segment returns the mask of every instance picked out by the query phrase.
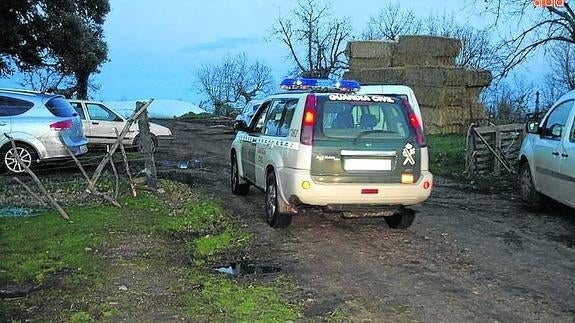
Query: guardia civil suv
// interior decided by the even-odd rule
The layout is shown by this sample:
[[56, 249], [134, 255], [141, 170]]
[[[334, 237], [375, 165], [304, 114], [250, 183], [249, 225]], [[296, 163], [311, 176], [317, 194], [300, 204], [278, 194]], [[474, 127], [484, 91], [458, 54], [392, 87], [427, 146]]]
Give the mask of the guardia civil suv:
[[339, 81], [308, 79], [286, 79], [281, 84], [285, 92], [274, 95], [264, 100], [249, 124], [238, 121], [235, 127], [238, 132], [231, 148], [231, 191], [237, 195], [246, 195], [252, 185], [264, 191], [266, 220], [272, 227], [285, 227], [290, 224], [292, 215], [306, 208], [319, 208], [325, 211], [340, 212], [348, 216], [383, 216], [391, 228], [405, 228], [411, 225], [415, 215], [414, 211], [405, 207], [424, 202], [430, 196], [433, 178], [428, 169], [428, 153], [422, 129], [421, 115], [412, 90], [404, 86], [385, 86], [373, 88], [366, 92], [356, 92], [361, 89], [357, 82], [345, 80]]

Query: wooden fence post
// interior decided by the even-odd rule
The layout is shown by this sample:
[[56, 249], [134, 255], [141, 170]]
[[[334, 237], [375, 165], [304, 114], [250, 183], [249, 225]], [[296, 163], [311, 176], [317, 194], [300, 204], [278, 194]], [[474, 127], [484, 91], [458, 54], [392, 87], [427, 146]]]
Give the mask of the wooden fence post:
[[[140, 137], [139, 145], [140, 150], [144, 157], [146, 183], [151, 189], [156, 190], [158, 189], [158, 184], [157, 173], [155, 164], [154, 155], [155, 145], [153, 141], [149, 126], [149, 120], [147, 111], [145, 111], [138, 117], [139, 139]], [[143, 102], [136, 102], [136, 112], [146, 103]]]

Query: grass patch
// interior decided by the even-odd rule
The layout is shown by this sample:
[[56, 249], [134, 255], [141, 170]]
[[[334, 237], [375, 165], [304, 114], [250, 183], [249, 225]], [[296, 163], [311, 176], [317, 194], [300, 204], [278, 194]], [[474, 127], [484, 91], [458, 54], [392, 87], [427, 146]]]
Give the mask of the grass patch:
[[466, 146], [465, 141], [465, 135], [455, 134], [451, 134], [447, 135], [427, 135], [426, 138], [429, 148], [430, 159], [430, 169], [433, 174], [445, 177], [456, 178], [460, 177], [465, 170], [465, 150]]
[[249, 285], [232, 281], [226, 277], [208, 276], [202, 276], [202, 292], [186, 295], [185, 299], [188, 306], [187, 314], [190, 318], [209, 319], [209, 321], [230, 321], [253, 322], [280, 322], [293, 321], [298, 318], [300, 310], [299, 306], [287, 303], [282, 295], [282, 291], [295, 288], [286, 278], [280, 278], [274, 282], [264, 285]]
[[[73, 223], [67, 223], [52, 213], [46, 213], [37, 217], [24, 219], [14, 218], [2, 219], [0, 231], [0, 247], [3, 251], [0, 255], [0, 285], [29, 281], [42, 282], [47, 274], [66, 269], [80, 270], [99, 266], [98, 259], [86, 251], [88, 247], [93, 250], [99, 247], [103, 240], [102, 236], [106, 228], [118, 226], [117, 216], [109, 216], [115, 210], [105, 207], [100, 208], [90, 208], [85, 211], [76, 209], [67, 210], [70, 216], [74, 219]], [[79, 213], [85, 213], [84, 217]]]
[[55, 212], [47, 212], [36, 217], [20, 218], [0, 218], [0, 288], [28, 282], [44, 283], [43, 288], [16, 302], [0, 300], [0, 321], [54, 321], [87, 322], [103, 320], [153, 321], [164, 318], [151, 313], [159, 309], [191, 321], [287, 321], [298, 317], [301, 309], [287, 301], [284, 292], [295, 289], [285, 278], [265, 283], [257, 282], [247, 283], [207, 271], [207, 264], [238, 248], [247, 248], [251, 237], [215, 200], [195, 197], [186, 185], [165, 181], [161, 184], [168, 192], [159, 198], [147, 192], [140, 192], [137, 198], [127, 197], [120, 200], [122, 209], [105, 206], [66, 207], [73, 221], [69, 223], [59, 218]]
[[200, 238], [195, 241], [195, 249], [197, 253], [202, 256], [212, 256], [218, 253], [241, 246], [251, 238], [247, 233], [241, 231], [237, 231], [226, 231], [220, 234], [212, 236], [208, 235]]

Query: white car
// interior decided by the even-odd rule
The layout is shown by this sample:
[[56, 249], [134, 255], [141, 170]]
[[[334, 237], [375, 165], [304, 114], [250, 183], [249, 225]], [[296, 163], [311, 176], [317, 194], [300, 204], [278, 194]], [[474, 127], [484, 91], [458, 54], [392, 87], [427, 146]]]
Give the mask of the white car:
[[519, 183], [522, 200], [530, 204], [535, 204], [539, 202], [542, 194], [575, 209], [575, 91], [571, 91], [560, 98], [545, 115], [540, 122], [531, 120], [527, 125], [527, 135], [522, 144], [519, 159]]
[[[80, 100], [68, 100], [81, 118], [85, 134], [91, 146], [98, 145], [112, 145], [117, 139], [115, 128], [118, 132], [121, 132], [127, 120], [119, 113], [99, 102]], [[154, 123], [150, 123], [150, 129], [155, 148], [167, 140], [173, 140], [172, 131], [168, 128]], [[137, 123], [134, 123], [124, 138], [123, 144], [129, 147], [139, 147], [139, 132]]]
[[239, 120], [236, 125], [237, 134], [230, 151], [231, 163], [231, 191], [238, 196], [248, 194], [250, 185], [265, 191], [265, 212], [267, 222], [274, 227], [285, 227], [290, 224], [292, 215], [305, 208], [317, 208], [330, 212], [340, 212], [348, 216], [383, 216], [391, 228], [407, 228], [414, 222], [415, 212], [407, 207], [424, 202], [430, 196], [433, 179], [428, 167], [428, 151], [425, 141], [419, 108], [411, 90], [404, 86], [366, 88], [364, 93], [352, 91], [360, 89], [356, 81], [336, 81], [309, 79], [288, 79], [281, 83], [286, 92], [273, 95], [264, 100], [249, 124]]
[[255, 101], [248, 102], [235, 119], [236, 122], [241, 120], [245, 122], [248, 125], [252, 118], [255, 114], [262, 102], [261, 100], [253, 100]]

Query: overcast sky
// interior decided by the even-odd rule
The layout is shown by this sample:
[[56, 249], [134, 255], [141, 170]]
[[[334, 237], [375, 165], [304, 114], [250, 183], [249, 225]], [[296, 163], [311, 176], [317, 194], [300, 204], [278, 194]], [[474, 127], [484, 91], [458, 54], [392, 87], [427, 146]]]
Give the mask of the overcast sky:
[[[104, 27], [109, 48], [109, 61], [103, 65], [101, 73], [94, 77], [95, 82], [101, 85], [101, 91], [90, 94], [97, 100], [126, 100], [150, 98], [165, 99], [180, 99], [196, 102], [200, 101], [197, 91], [193, 89], [194, 71], [203, 64], [216, 63], [226, 56], [245, 52], [249, 58], [261, 60], [272, 67], [274, 76], [279, 79], [285, 75], [288, 70], [287, 50], [279, 42], [269, 41], [270, 30], [277, 16], [287, 14], [297, 2], [290, 0], [172, 0], [163, 2], [155, 0], [110, 0], [111, 9]], [[359, 34], [365, 29], [369, 16], [376, 13], [389, 2], [381, 0], [355, 0], [349, 1], [337, 0], [332, 2], [334, 13], [339, 16], [346, 16], [351, 19], [355, 33]], [[401, 1], [401, 7], [413, 9], [418, 16], [425, 17], [431, 14], [455, 13], [462, 22], [470, 19], [476, 24], [481, 23], [480, 19], [470, 13], [472, 9], [464, 6], [465, 1], [451, 0], [431, 1], [427, 0]], [[9, 86], [10, 81], [0, 81], [0, 86]]]

